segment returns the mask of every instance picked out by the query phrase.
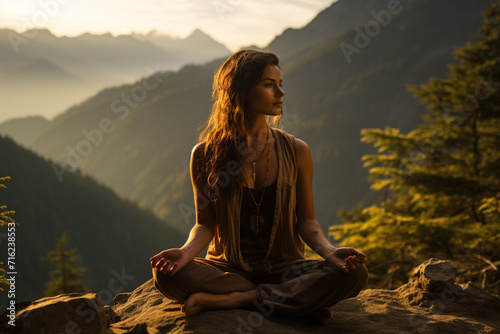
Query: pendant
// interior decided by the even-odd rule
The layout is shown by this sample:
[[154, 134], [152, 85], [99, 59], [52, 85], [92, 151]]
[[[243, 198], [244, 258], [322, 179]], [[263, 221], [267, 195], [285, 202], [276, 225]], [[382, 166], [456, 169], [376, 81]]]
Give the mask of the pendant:
[[255, 188], [256, 176], [256, 162], [252, 162], [252, 177], [254, 182], [254, 186]]
[[250, 226], [252, 231], [256, 236], [259, 232], [259, 225], [264, 225], [264, 217], [261, 215], [251, 215], [250, 220]]

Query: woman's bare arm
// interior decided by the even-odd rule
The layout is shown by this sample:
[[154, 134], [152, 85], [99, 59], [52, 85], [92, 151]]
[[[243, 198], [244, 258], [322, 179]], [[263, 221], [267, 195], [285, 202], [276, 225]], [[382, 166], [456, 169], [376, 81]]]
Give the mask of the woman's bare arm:
[[176, 248], [165, 250], [154, 256], [150, 259], [152, 267], [154, 267], [164, 274], [173, 275], [181, 269], [204, 249], [214, 237], [215, 231], [217, 225], [215, 215], [215, 211], [212, 204], [208, 198], [206, 191], [207, 178], [205, 172], [200, 167], [202, 155], [202, 148], [198, 145], [193, 148], [191, 156], [190, 169], [191, 178], [193, 189], [196, 214], [196, 222], [190, 233], [186, 243], [180, 248]]
[[327, 239], [320, 225], [315, 217], [314, 210], [314, 204], [312, 187], [313, 169], [313, 165], [311, 153], [308, 145], [300, 139], [296, 140], [298, 167], [298, 175], [296, 188], [297, 200], [297, 213], [299, 234], [307, 245], [319, 255], [329, 262], [337, 266], [346, 272], [350, 269], [354, 269], [362, 263], [366, 262], [366, 256], [361, 252], [353, 248], [347, 247], [335, 248]]

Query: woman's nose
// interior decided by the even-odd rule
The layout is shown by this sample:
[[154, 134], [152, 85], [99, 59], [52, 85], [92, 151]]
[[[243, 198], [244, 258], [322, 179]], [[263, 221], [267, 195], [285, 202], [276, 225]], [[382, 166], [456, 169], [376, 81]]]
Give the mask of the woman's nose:
[[285, 95], [285, 94], [284, 90], [280, 87], [278, 87], [277, 96], [278, 96], [280, 97]]

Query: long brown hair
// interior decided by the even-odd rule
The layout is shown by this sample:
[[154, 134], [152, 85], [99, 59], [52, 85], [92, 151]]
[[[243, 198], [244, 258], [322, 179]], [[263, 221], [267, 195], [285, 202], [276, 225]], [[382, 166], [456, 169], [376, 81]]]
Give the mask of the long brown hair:
[[[211, 114], [200, 135], [198, 142], [204, 144], [204, 165], [210, 192], [210, 199], [215, 200], [229, 196], [234, 192], [232, 191], [239, 181], [238, 175], [224, 174], [225, 180], [221, 181], [221, 173], [228, 166], [228, 162], [237, 162], [237, 149], [246, 132], [245, 109], [245, 95], [259, 83], [266, 67], [271, 64], [279, 67], [279, 57], [274, 53], [269, 51], [247, 50], [241, 50], [230, 56], [217, 71], [214, 77], [212, 96], [214, 102]], [[279, 121], [279, 116], [274, 119], [274, 125]], [[221, 186], [226, 189], [221, 191]]]

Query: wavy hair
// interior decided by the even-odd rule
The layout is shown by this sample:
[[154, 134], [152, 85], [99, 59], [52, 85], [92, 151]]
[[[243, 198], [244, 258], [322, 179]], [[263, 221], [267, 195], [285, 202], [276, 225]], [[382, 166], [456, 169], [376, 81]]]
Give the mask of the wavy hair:
[[[241, 50], [230, 56], [217, 71], [214, 77], [212, 96], [214, 102], [211, 114], [200, 135], [198, 142], [204, 144], [204, 166], [210, 191], [209, 197], [214, 201], [219, 198], [229, 196], [240, 179], [237, 175], [225, 175], [228, 180], [221, 181], [220, 177], [221, 173], [231, 161], [237, 161], [237, 148], [244, 138], [246, 132], [245, 99], [246, 94], [259, 83], [266, 67], [271, 64], [279, 67], [279, 57], [274, 53], [269, 51], [247, 50]], [[273, 124], [278, 124], [280, 116], [275, 116]], [[223, 192], [219, 191], [221, 186], [225, 188]]]

